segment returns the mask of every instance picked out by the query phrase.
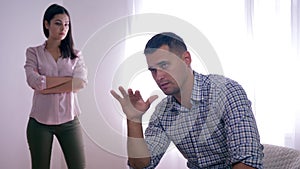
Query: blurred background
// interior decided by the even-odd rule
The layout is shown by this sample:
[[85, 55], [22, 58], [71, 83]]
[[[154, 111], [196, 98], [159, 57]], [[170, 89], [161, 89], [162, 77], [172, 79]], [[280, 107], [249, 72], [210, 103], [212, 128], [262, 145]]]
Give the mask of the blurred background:
[[[0, 128], [1, 139], [0, 168], [7, 169], [21, 169], [30, 168], [30, 156], [26, 138], [26, 127], [30, 110], [33, 92], [26, 83], [24, 68], [26, 47], [42, 44], [45, 40], [42, 30], [42, 18], [45, 10], [50, 4], [55, 3], [62, 5], [70, 11], [75, 48], [82, 50], [89, 70], [89, 86], [79, 94], [79, 99], [83, 113], [81, 118], [84, 130], [84, 137], [88, 169], [110, 168], [115, 169], [127, 168], [126, 147], [126, 121], [118, 105], [109, 94], [109, 90], [116, 87], [120, 83], [141, 91], [146, 98], [151, 94], [158, 94], [163, 97], [152, 80], [151, 76], [145, 69], [145, 63], [140, 56], [146, 42], [153, 34], [162, 31], [173, 31], [184, 38], [189, 40], [188, 31], [195, 28], [202, 34], [211, 45], [217, 57], [216, 71], [208, 69], [202, 55], [196, 52], [209, 49], [201, 49], [202, 45], [196, 46], [189, 41], [186, 42], [193, 55], [193, 68], [203, 74], [214, 73], [219, 73], [238, 81], [245, 89], [252, 104], [261, 138], [262, 143], [271, 144], [294, 148], [300, 150], [300, 110], [299, 106], [300, 86], [300, 61], [300, 3], [296, 0], [212, 0], [208, 1], [200, 0], [91, 0], [85, 2], [77, 0], [31, 0], [23, 1], [12, 0], [0, 2], [0, 19], [1, 23], [0, 40], [0, 65], [1, 88], [0, 105], [1, 109]], [[157, 168], [186, 168], [185, 160], [172, 145]], [[66, 167], [59, 145], [55, 139], [51, 163], [53, 169], [65, 169]], [[135, 23], [145, 23], [145, 28], [135, 32]], [[183, 27], [174, 27], [166, 30], [165, 24], [171, 26], [185, 22]], [[137, 18], [131, 18], [132, 15], [142, 15], [141, 20]], [[161, 15], [161, 19], [157, 19], [156, 13]], [[142, 14], [152, 14], [148, 17]], [[147, 25], [152, 25], [148, 30]]]

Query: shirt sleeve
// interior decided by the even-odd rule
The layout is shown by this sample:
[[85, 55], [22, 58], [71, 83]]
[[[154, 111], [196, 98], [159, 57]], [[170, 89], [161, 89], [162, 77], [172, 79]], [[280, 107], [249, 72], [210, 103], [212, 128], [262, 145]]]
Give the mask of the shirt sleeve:
[[[150, 121], [147, 128], [146, 127], [145, 136], [145, 140], [146, 142], [151, 155], [150, 164], [146, 167], [143, 169], [152, 169], [156, 167], [164, 154], [167, 150], [171, 142], [167, 136], [160, 123], [159, 118], [156, 117], [157, 110], [156, 110], [151, 117]], [[129, 168], [133, 168], [131, 167], [129, 166]]]
[[73, 73], [73, 77], [76, 78], [82, 79], [87, 85], [88, 80], [87, 77], [87, 68], [85, 64], [85, 62], [83, 58], [82, 53], [79, 51], [77, 51], [78, 59], [76, 64], [75, 65]]
[[143, 169], [152, 169], [156, 167], [164, 154], [169, 146], [170, 145], [170, 141], [167, 136], [165, 132], [161, 126], [159, 120], [155, 114], [155, 112], [151, 117], [148, 127], [146, 128], [145, 135], [145, 139], [149, 149], [151, 156], [150, 164], [146, 167]]
[[24, 67], [25, 68], [26, 78], [28, 85], [32, 88], [36, 90], [42, 90], [46, 88], [46, 76], [42, 75], [39, 74], [38, 70], [38, 62], [37, 55], [34, 49], [35, 48], [28, 48], [26, 51], [26, 59]]
[[255, 118], [252, 112], [251, 103], [248, 99], [244, 90], [238, 83], [232, 81], [226, 84], [227, 91], [226, 96], [226, 114], [224, 119], [228, 134], [227, 139], [227, 144], [229, 149], [230, 159], [231, 165], [241, 162], [252, 167], [260, 169], [264, 166], [262, 165], [263, 151], [263, 147], [260, 143], [260, 138], [256, 123]]

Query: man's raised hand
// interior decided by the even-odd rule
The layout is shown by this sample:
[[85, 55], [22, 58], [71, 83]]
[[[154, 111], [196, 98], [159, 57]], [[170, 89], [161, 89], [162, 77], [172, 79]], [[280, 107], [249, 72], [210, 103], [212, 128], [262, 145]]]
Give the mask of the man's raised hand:
[[143, 114], [148, 110], [152, 102], [158, 98], [158, 96], [156, 95], [150, 96], [145, 102], [143, 99], [139, 91], [137, 90], [134, 92], [133, 93], [132, 89], [128, 89], [127, 93], [126, 91], [121, 85], [119, 88], [120, 93], [121, 92], [122, 97], [113, 90], [110, 91], [114, 98], [118, 100], [121, 105], [123, 111], [126, 115], [128, 120], [131, 120], [137, 122], [141, 122]]

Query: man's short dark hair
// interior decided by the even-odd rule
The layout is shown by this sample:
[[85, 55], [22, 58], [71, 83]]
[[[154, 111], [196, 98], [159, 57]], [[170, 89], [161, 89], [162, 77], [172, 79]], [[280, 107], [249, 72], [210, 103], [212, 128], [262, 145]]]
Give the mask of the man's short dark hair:
[[147, 43], [145, 47], [144, 52], [145, 55], [150, 54], [151, 54], [157, 50], [159, 48], [164, 45], [167, 45], [172, 53], [179, 55], [188, 50], [182, 38], [175, 34], [176, 33], [168, 32], [162, 32], [164, 33], [160, 33], [152, 37]]

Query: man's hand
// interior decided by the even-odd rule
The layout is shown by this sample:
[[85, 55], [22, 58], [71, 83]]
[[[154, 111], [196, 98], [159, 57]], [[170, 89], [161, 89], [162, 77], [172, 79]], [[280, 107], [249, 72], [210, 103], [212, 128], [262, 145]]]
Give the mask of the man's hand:
[[121, 105], [123, 111], [126, 115], [128, 120], [131, 120], [137, 122], [141, 122], [143, 114], [148, 110], [152, 102], [158, 98], [158, 96], [156, 95], [150, 96], [145, 102], [143, 99], [139, 91], [138, 90], [134, 92], [130, 89], [126, 92], [124, 88], [120, 86], [119, 89], [123, 97], [123, 98], [119, 95], [113, 90], [111, 90], [111, 93], [115, 99], [117, 99]]

